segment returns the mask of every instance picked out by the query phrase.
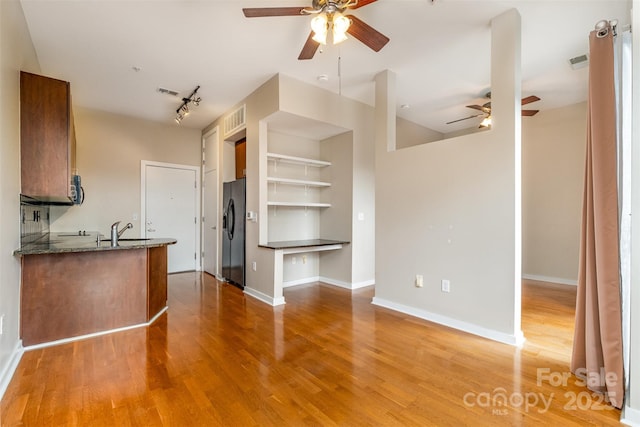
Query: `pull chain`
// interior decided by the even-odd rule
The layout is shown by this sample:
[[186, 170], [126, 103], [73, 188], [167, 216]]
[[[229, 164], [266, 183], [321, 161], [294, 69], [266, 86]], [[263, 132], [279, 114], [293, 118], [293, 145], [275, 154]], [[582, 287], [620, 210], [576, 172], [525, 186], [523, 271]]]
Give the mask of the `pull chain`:
[[339, 87], [339, 94], [341, 97], [342, 93], [342, 89], [341, 62], [341, 53], [339, 53], [338, 60], [338, 69]]

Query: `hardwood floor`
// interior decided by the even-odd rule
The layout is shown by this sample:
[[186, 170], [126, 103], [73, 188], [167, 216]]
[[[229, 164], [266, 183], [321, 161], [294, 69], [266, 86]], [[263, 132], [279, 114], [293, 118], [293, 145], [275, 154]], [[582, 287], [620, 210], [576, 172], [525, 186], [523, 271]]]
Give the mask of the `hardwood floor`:
[[[513, 425], [618, 425], [619, 412], [601, 404], [571, 376], [564, 386], [557, 383], [568, 368], [571, 348], [575, 291], [572, 287], [527, 282], [523, 287], [523, 328], [528, 341], [520, 350], [371, 305], [372, 287], [352, 292], [322, 284], [306, 285], [285, 290], [287, 305], [275, 309], [242, 294], [241, 290], [197, 273], [181, 273], [169, 277], [169, 309], [153, 326], [26, 352], [1, 404], [1, 426], [199, 426], [342, 425], [410, 426]], [[507, 398], [507, 406], [499, 406], [501, 393]]]

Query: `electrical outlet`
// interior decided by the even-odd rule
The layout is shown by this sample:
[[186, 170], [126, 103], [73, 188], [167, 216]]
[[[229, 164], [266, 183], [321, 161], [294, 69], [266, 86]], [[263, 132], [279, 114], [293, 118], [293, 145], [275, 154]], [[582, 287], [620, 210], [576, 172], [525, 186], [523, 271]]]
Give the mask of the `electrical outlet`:
[[306, 264], [307, 260], [307, 256], [305, 255], [303, 255], [302, 258], [302, 263], [305, 264]]
[[446, 279], [442, 279], [441, 284], [441, 291], [444, 292], [449, 293], [450, 291], [450, 281]]
[[415, 280], [415, 286], [420, 288], [423, 287], [423, 276], [421, 275], [416, 275]]
[[293, 265], [297, 264], [297, 259], [296, 257], [292, 257], [292, 264], [295, 264]]
[[252, 269], [253, 271], [257, 271], [257, 263], [258, 262], [254, 261], [252, 263]]

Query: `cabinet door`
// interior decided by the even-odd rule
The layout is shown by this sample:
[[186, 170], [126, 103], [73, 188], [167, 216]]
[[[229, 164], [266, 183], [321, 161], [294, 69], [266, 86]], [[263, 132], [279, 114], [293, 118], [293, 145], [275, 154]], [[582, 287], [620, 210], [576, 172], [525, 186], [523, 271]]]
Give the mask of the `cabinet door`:
[[43, 200], [56, 201], [70, 201], [70, 88], [68, 82], [22, 72], [21, 77], [21, 187], [22, 194]]
[[236, 179], [242, 178], [246, 176], [246, 138], [244, 140], [237, 142], [235, 146], [235, 151], [236, 173]]

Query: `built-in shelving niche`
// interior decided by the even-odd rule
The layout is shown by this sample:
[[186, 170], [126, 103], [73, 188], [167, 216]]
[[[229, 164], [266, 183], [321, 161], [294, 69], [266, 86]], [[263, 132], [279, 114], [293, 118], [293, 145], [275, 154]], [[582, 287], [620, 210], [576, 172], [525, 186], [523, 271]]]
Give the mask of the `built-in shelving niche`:
[[[267, 226], [266, 241], [285, 241], [323, 238], [351, 240], [353, 193], [353, 135], [351, 131], [303, 119], [293, 126], [294, 130], [290, 131], [281, 126], [268, 126], [263, 162], [266, 167], [263, 184], [266, 191], [267, 218], [259, 227]], [[348, 253], [331, 254], [318, 252], [284, 256], [284, 285], [320, 276], [325, 266], [340, 263], [335, 257], [349, 257]], [[328, 255], [333, 260], [328, 264], [322, 260]], [[318, 134], [312, 131], [325, 127]], [[292, 123], [289, 117], [286, 123]], [[307, 130], [305, 124], [310, 125]]]

